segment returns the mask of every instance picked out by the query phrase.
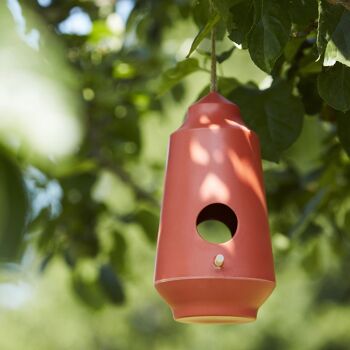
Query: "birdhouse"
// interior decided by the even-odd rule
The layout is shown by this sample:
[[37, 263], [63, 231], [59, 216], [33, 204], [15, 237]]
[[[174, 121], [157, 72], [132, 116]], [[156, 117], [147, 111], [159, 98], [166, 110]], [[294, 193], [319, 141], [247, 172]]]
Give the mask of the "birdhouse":
[[[155, 288], [172, 309], [175, 320], [187, 323], [242, 323], [256, 320], [258, 309], [270, 295], [275, 286], [275, 278], [261, 163], [259, 142], [256, 134], [247, 128], [241, 118], [239, 108], [216, 92], [211, 92], [189, 108], [186, 118], [182, 126], [171, 135], [170, 141], [158, 238], [155, 274]], [[212, 243], [202, 238], [197, 231], [197, 225], [208, 220], [217, 220], [226, 225], [231, 234], [228, 241], [221, 243]]]

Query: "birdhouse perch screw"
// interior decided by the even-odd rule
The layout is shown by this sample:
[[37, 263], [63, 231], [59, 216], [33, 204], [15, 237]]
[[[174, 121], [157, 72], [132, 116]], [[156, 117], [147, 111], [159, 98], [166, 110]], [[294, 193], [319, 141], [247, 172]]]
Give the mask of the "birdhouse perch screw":
[[224, 256], [222, 254], [218, 254], [218, 256], [217, 254], [214, 260], [214, 263], [215, 267], [219, 268], [223, 267], [224, 263]]

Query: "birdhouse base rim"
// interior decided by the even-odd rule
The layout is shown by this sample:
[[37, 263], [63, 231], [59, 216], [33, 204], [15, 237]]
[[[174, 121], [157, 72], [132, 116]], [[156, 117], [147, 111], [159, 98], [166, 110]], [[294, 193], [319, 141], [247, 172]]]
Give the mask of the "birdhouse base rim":
[[252, 281], [268, 283], [270, 282], [271, 284], [275, 286], [276, 285], [276, 281], [271, 279], [265, 278], [257, 278], [253, 277], [237, 276], [199, 276], [201, 277], [195, 276], [182, 276], [180, 277], [176, 277], [159, 279], [154, 281], [154, 285], [156, 286], [159, 284], [169, 282], [185, 280], [206, 280], [208, 279], [223, 280]]
[[256, 319], [256, 317], [233, 316], [220, 315], [216, 315], [208, 316], [202, 315], [204, 316], [190, 316], [175, 318], [174, 317], [175, 321], [186, 324], [238, 324], [254, 322]]

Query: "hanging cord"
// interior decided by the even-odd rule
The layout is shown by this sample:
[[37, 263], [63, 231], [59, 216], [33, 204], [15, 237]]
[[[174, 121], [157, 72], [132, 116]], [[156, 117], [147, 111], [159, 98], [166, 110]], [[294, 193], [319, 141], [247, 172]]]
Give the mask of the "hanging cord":
[[216, 68], [217, 64], [216, 59], [216, 46], [215, 41], [216, 33], [215, 26], [214, 26], [211, 32], [211, 80], [210, 84], [211, 88], [211, 92], [216, 92], [217, 90], [217, 75]]
[[[211, 75], [210, 88], [211, 92], [216, 92], [217, 90], [217, 74], [216, 67], [217, 69], [216, 54], [216, 30], [215, 25], [214, 25], [211, 31]], [[212, 15], [214, 11], [213, 9], [212, 0], [211, 3], [211, 11]]]

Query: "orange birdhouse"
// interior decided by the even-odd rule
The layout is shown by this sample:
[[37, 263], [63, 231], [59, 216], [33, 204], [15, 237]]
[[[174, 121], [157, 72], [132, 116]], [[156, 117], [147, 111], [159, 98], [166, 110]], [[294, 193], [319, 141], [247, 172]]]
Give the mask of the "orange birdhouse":
[[[155, 275], [155, 288], [170, 306], [177, 321], [189, 323], [241, 323], [256, 320], [258, 309], [271, 293], [275, 286], [275, 279], [266, 203], [263, 182], [259, 143], [257, 135], [246, 127], [240, 116], [239, 108], [214, 91], [189, 108], [186, 119], [181, 127], [171, 135], [158, 239]], [[197, 230], [197, 225], [208, 220], [217, 220], [226, 225], [230, 231], [232, 237], [226, 242], [217, 244], [209, 242], [201, 237]]]

